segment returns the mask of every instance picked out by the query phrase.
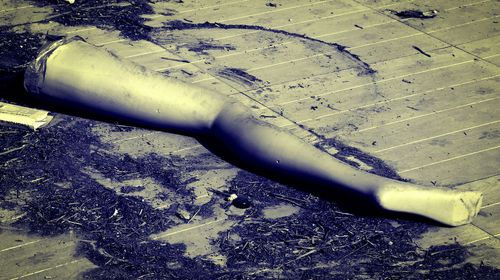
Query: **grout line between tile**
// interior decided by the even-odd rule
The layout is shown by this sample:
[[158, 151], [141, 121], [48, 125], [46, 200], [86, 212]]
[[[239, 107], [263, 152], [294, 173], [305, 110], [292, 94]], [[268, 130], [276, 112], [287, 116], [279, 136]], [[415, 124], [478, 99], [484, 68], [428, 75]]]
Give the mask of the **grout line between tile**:
[[76, 260], [75, 260], [57, 265], [52, 267], [47, 268], [33, 272], [29, 273], [16, 277], [9, 279], [11, 280], [15, 280], [24, 278], [38, 274], [55, 269], [65, 266], [69, 265], [74, 264], [83, 260], [84, 259], [78, 259]]
[[36, 243], [40, 242], [42, 240], [36, 240], [32, 241], [25, 243], [10, 247], [2, 249], [1, 251], [0, 249], [0, 253], [11, 250], [22, 247], [30, 245]]
[[484, 149], [474, 152], [465, 154], [458, 156], [453, 157], [443, 160], [438, 161], [420, 166], [400, 171], [397, 172], [400, 174], [405, 173], [419, 169], [435, 165], [454, 160], [471, 156], [477, 154], [486, 152], [494, 150], [500, 148], [500, 145], [497, 146]]

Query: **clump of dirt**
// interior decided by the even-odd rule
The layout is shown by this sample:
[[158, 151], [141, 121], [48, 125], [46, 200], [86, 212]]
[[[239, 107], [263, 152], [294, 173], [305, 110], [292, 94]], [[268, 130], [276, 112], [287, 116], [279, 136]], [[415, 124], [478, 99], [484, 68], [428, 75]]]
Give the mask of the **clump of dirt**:
[[106, 177], [119, 180], [127, 178], [127, 174], [139, 174], [144, 177], [153, 178], [166, 189], [188, 196], [192, 194], [185, 187], [185, 183], [179, 181], [179, 173], [172, 168], [171, 158], [161, 158], [153, 154], [137, 159], [98, 152], [106, 147], [91, 132], [92, 121], [76, 119], [59, 115], [57, 125], [35, 132], [16, 127], [0, 126], [0, 137], [2, 137], [2, 151], [12, 147], [23, 148], [3, 155], [4, 163], [0, 168], [0, 195], [3, 201], [10, 201], [9, 205], [2, 203], [1, 207], [17, 207], [27, 214], [12, 226], [27, 228], [32, 232], [43, 235], [56, 235], [73, 230], [81, 239], [87, 240], [80, 244], [80, 252], [100, 267], [86, 275], [93, 279], [136, 278], [147, 274], [150, 280], [165, 277], [196, 278], [197, 272], [213, 268], [211, 263], [184, 257], [184, 247], [180, 245], [171, 245], [149, 239], [150, 234], [164, 231], [174, 225], [175, 207], [159, 210], [153, 208], [138, 197], [120, 195], [98, 183], [83, 171], [89, 167], [101, 171]]
[[388, 10], [391, 12], [395, 15], [401, 18], [405, 19], [410, 18], [427, 19], [436, 17], [437, 13], [437, 11], [433, 10], [425, 12], [423, 12], [419, 10], [404, 10], [400, 11]]

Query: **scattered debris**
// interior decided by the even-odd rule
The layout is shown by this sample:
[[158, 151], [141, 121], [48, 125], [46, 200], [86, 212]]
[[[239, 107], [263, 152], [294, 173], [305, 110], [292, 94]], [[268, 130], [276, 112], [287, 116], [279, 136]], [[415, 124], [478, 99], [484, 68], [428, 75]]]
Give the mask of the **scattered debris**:
[[53, 15], [49, 16], [45, 21], [53, 21], [67, 26], [90, 25], [106, 28], [113, 28], [122, 32], [120, 34], [132, 40], [147, 39], [148, 35], [153, 28], [144, 24], [146, 20], [142, 15], [154, 13], [152, 7], [146, 0], [97, 0], [75, 1], [70, 5], [54, 5], [55, 0], [34, 0], [34, 5], [45, 6], [51, 5], [55, 7]]
[[178, 20], [172, 20], [172, 21], [165, 23], [161, 30], [178, 30], [201, 29], [205, 29], [216, 28], [230, 30], [230, 29], [253, 30], [266, 31], [293, 37], [327, 45], [335, 48], [342, 54], [359, 63], [360, 71], [359, 75], [371, 75], [377, 72], [367, 63], [361, 60], [359, 56], [350, 52], [347, 47], [336, 43], [327, 42], [322, 40], [310, 37], [304, 34], [293, 33], [285, 30], [268, 28], [262, 26], [256, 25], [234, 24], [226, 24], [215, 22], [193, 23], [189, 23]]
[[181, 72], [189, 76], [192, 76], [194, 74], [192, 73], [191, 73], [183, 69], [181, 69]]
[[217, 74], [222, 77], [225, 78], [234, 82], [241, 83], [245, 85], [250, 86], [252, 85], [256, 82], [262, 82], [262, 80], [246, 72], [245, 70], [237, 68], [225, 68], [223, 69], [218, 71]]
[[[398, 175], [396, 171], [391, 168], [387, 163], [356, 148], [347, 145], [335, 138], [325, 138], [318, 135], [321, 141], [314, 145], [320, 149], [324, 150], [329, 147], [335, 148], [338, 152], [333, 156], [338, 159], [343, 161], [359, 169], [360, 165], [357, 161], [361, 161], [364, 165], [368, 166], [367, 171], [384, 177], [390, 178], [395, 180], [406, 181]], [[356, 161], [348, 160], [352, 157], [356, 158]], [[376, 145], [377, 141], [373, 141], [371, 145]]]
[[397, 16], [401, 18], [415, 18], [424, 19], [433, 18], [437, 15], [438, 11], [436, 10], [431, 10], [427, 12], [423, 12], [419, 10], [406, 10], [400, 11], [388, 10], [392, 13]]
[[277, 118], [277, 116], [271, 115], [266, 115], [262, 114], [258, 117], [263, 118]]
[[169, 58], [167, 57], [161, 57], [161, 59], [172, 61], [185, 63], [189, 63], [189, 61], [184, 59]]
[[422, 54], [428, 57], [430, 57], [432, 56], [427, 53], [423, 51], [423, 50], [416, 46], [412, 46], [413, 48]]
[[232, 46], [228, 44], [222, 45], [217, 45], [212, 43], [206, 42], [201, 42], [201, 41], [194, 45], [188, 46], [188, 50], [191, 51], [206, 55], [209, 54], [205, 51], [210, 50], [224, 50], [226, 51], [231, 50], [235, 50], [236, 49]]

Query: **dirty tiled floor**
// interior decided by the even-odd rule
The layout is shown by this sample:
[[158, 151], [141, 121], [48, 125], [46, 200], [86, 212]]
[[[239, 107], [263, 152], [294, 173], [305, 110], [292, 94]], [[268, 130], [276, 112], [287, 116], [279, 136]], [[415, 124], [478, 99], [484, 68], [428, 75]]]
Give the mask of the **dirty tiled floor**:
[[[456, 244], [466, 247], [465, 259], [440, 270], [460, 269], [467, 263], [500, 269], [500, 226], [498, 217], [500, 209], [500, 132], [498, 1], [381, 1], [359, 0], [312, 1], [147, 1], [148, 12], [141, 16], [146, 20], [139, 28], [140, 36], [127, 36], [116, 26], [97, 26], [88, 20], [70, 26], [59, 20], [58, 15], [72, 12], [65, 1], [17, 1], [3, 0], [0, 9], [0, 23], [4, 29], [16, 33], [63, 35], [79, 35], [89, 42], [107, 49], [119, 56], [165, 74], [231, 95], [251, 107], [257, 116], [285, 129], [364, 170], [382, 172], [375, 162], [383, 162], [403, 178], [428, 186], [439, 185], [462, 189], [482, 190], [485, 197], [481, 211], [472, 224], [455, 228], [445, 228], [416, 221], [401, 221], [395, 217], [361, 220], [375, 231], [384, 222], [395, 228], [418, 227], [420, 222], [425, 230], [413, 241], [420, 250], [440, 254], [431, 248], [457, 249]], [[129, 174], [127, 169], [110, 170], [104, 165], [79, 163], [78, 175], [122, 197], [138, 198], [154, 211], [172, 211], [161, 231], [150, 232], [148, 239], [175, 246], [181, 244], [183, 256], [215, 265], [214, 271], [238, 273], [225, 244], [234, 244], [235, 251], [255, 245], [234, 229], [244, 220], [253, 226], [265, 222], [283, 231], [292, 230], [279, 225], [286, 219], [309, 214], [306, 206], [319, 201], [304, 194], [306, 198], [275, 196], [271, 201], [259, 201], [256, 194], [248, 193], [255, 205], [247, 210], [231, 207], [214, 191], [251, 190], [266, 193], [277, 188], [275, 183], [247, 173], [215, 156], [196, 140], [186, 136], [53, 113], [55, 117], [49, 126], [40, 130], [84, 129], [90, 142], [85, 144], [91, 158], [114, 159], [118, 163], [147, 161], [152, 167]], [[17, 201], [24, 195], [12, 190], [4, 194], [2, 217], [0, 252], [1, 279], [79, 278], [94, 270], [107, 271], [99, 260], [105, 257], [107, 266], [123, 261], [99, 246], [101, 240], [83, 240], [78, 231], [66, 228], [58, 235], [31, 234], [17, 224], [27, 215]], [[320, 270], [317, 275], [341, 277], [343, 270], [339, 263], [351, 253], [339, 258], [320, 262], [315, 259], [322, 249], [309, 244], [294, 251], [285, 264], [274, 265], [268, 260], [239, 271], [248, 277], [287, 277], [281, 270], [294, 261], [310, 259], [309, 267], [295, 266], [299, 271]], [[11, 146], [2, 146], [0, 162], [5, 170], [17, 160]], [[65, 189], [77, 188], [83, 182], [68, 179], [75, 175], [70, 173], [67, 179], [51, 182]], [[182, 186], [183, 192], [167, 186], [159, 174], [162, 170]], [[335, 211], [345, 223], [358, 223], [356, 215], [340, 209]], [[51, 174], [19, 179], [24, 184], [36, 184], [50, 179]], [[376, 278], [382, 276], [361, 265], [360, 274], [351, 278]], [[139, 2], [111, 1], [108, 7], [125, 10]], [[94, 247], [97, 257], [81, 254], [82, 244]], [[374, 251], [382, 251], [382, 245], [365, 238]], [[5, 125], [2, 135], [14, 134], [17, 129]], [[155, 280], [155, 272], [134, 276]], [[411, 265], [419, 261], [408, 257], [400, 263]], [[79, 223], [63, 215], [59, 217], [77, 227]], [[167, 265], [174, 270], [182, 269], [173, 261]], [[397, 12], [414, 11], [411, 18]], [[87, 11], [101, 11], [99, 7], [88, 7]], [[349, 252], [362, 251], [364, 245]], [[345, 235], [338, 233], [334, 241]], [[95, 17], [111, 15], [89, 14]], [[123, 235], [134, 234], [130, 229]]]

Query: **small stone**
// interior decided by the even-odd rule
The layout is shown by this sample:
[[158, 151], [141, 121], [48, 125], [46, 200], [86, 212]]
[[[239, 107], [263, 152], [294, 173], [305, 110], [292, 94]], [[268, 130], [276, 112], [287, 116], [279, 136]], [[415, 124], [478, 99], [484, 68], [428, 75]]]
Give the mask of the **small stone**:
[[227, 199], [230, 203], [231, 202], [234, 200], [238, 198], [239, 197], [235, 194], [231, 194]]

